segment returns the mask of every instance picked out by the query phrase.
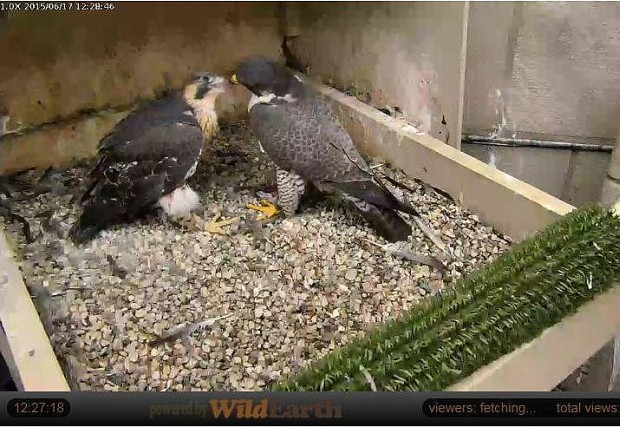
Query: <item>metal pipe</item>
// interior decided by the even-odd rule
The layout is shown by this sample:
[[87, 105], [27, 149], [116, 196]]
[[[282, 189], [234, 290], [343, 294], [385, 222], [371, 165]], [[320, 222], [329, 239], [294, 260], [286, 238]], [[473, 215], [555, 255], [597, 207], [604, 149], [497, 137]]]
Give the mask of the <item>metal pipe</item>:
[[553, 141], [515, 138], [493, 138], [485, 136], [471, 135], [464, 135], [462, 141], [466, 143], [485, 145], [512, 147], [532, 147], [554, 149], [568, 149], [578, 151], [612, 152], [613, 145], [598, 144], [590, 143], [582, 143], [559, 141]]

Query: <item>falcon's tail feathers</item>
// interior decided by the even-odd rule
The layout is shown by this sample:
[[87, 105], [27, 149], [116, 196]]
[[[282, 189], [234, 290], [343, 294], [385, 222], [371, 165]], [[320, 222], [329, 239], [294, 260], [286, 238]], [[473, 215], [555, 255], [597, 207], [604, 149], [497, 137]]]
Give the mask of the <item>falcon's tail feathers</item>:
[[103, 227], [98, 224], [86, 224], [81, 217], [72, 227], [69, 233], [69, 237], [75, 244], [79, 245], [84, 244], [92, 240], [96, 237]]
[[382, 237], [392, 243], [406, 240], [412, 232], [411, 226], [400, 216], [396, 210], [391, 209], [375, 205], [362, 201], [355, 202], [355, 204], [361, 214], [376, 232]]
[[93, 180], [93, 181], [89, 186], [84, 192], [80, 199], [80, 203], [82, 204], [86, 202], [91, 196], [94, 189], [97, 185], [98, 184], [97, 180]]
[[396, 198], [392, 192], [379, 180], [373, 180], [356, 181], [342, 182], [333, 182], [329, 184], [334, 187], [353, 197], [363, 200], [374, 205], [393, 210], [397, 210], [415, 216], [420, 216], [416, 209], [410, 205]]
[[72, 227], [69, 233], [69, 238], [76, 244], [80, 245], [88, 242], [96, 237], [100, 231], [113, 224], [118, 222], [120, 218], [120, 208], [117, 202], [110, 200], [104, 200], [104, 202], [95, 199], [85, 207], [81, 216]]
[[[394, 195], [381, 181], [377, 180], [379, 185], [386, 194], [389, 194], [389, 198], [392, 200], [395, 205], [395, 208], [400, 211], [414, 216], [419, 217], [420, 216], [417, 210], [412, 206], [405, 202], [398, 199]], [[393, 184], [398, 181], [392, 180], [388, 180]]]

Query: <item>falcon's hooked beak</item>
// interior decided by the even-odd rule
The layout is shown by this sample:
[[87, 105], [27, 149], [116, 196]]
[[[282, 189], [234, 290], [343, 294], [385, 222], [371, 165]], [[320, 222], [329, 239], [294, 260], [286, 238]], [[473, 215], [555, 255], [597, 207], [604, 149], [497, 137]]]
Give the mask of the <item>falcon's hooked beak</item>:
[[233, 74], [230, 79], [231, 83], [236, 84], [234, 85], [238, 85], [240, 84], [237, 78], [236, 73], [233, 73]]

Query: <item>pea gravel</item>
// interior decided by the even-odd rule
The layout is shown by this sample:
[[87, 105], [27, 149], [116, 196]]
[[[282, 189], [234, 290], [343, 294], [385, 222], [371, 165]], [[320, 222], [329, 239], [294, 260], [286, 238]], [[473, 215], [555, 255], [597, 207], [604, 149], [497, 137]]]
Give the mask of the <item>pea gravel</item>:
[[[19, 223], [5, 223], [19, 257], [25, 280], [72, 387], [83, 390], [258, 390], [346, 343], [376, 324], [401, 315], [422, 298], [434, 296], [471, 269], [494, 258], [509, 247], [511, 241], [481, 223], [478, 218], [434, 190], [382, 165], [376, 169], [409, 186], [414, 192], [395, 188], [396, 192], [418, 208], [427, 224], [442, 238], [453, 257], [447, 263], [446, 273], [392, 255], [373, 243], [386, 244], [344, 206], [323, 201], [309, 203], [298, 216], [261, 225], [245, 204], [259, 201], [257, 193], [274, 185], [273, 168], [244, 123], [222, 129], [190, 184], [202, 197], [203, 207], [198, 211], [206, 220], [240, 218], [220, 234], [180, 228], [155, 216], [103, 232], [97, 239], [80, 249], [64, 239], [80, 211], [75, 202], [86, 185], [87, 165], [47, 173], [29, 172], [17, 178], [22, 183], [11, 199], [14, 211], [29, 220], [36, 242], [26, 245]], [[439, 256], [439, 250], [416, 228], [406, 245], [414, 254]], [[42, 188], [42, 194], [31, 193]]]

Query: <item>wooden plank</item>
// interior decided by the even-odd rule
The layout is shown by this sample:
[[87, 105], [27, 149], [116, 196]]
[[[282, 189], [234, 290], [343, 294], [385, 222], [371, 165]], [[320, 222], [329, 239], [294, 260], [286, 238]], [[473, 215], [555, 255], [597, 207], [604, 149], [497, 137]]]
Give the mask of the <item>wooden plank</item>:
[[600, 350], [602, 346], [609, 342], [620, 329], [620, 283], [611, 290], [599, 296], [579, 309], [577, 313], [567, 318], [545, 331], [537, 338], [479, 370], [467, 378], [449, 388], [448, 391], [549, 391], [562, 381], [586, 360]]
[[306, 79], [307, 83], [325, 97], [332, 105], [360, 150], [369, 156], [383, 159], [410, 175], [447, 192], [464, 206], [478, 215], [481, 220], [516, 240], [524, 239], [574, 209], [574, 207], [546, 193], [425, 134], [418, 133], [415, 128], [334, 89]]
[[5, 236], [4, 231], [0, 229], [0, 323], [2, 327], [0, 333], [0, 350], [7, 361], [11, 374], [19, 389], [23, 391], [70, 391], [69, 387], [54, 353], [47, 335], [42, 325], [36, 309], [28, 292]]

